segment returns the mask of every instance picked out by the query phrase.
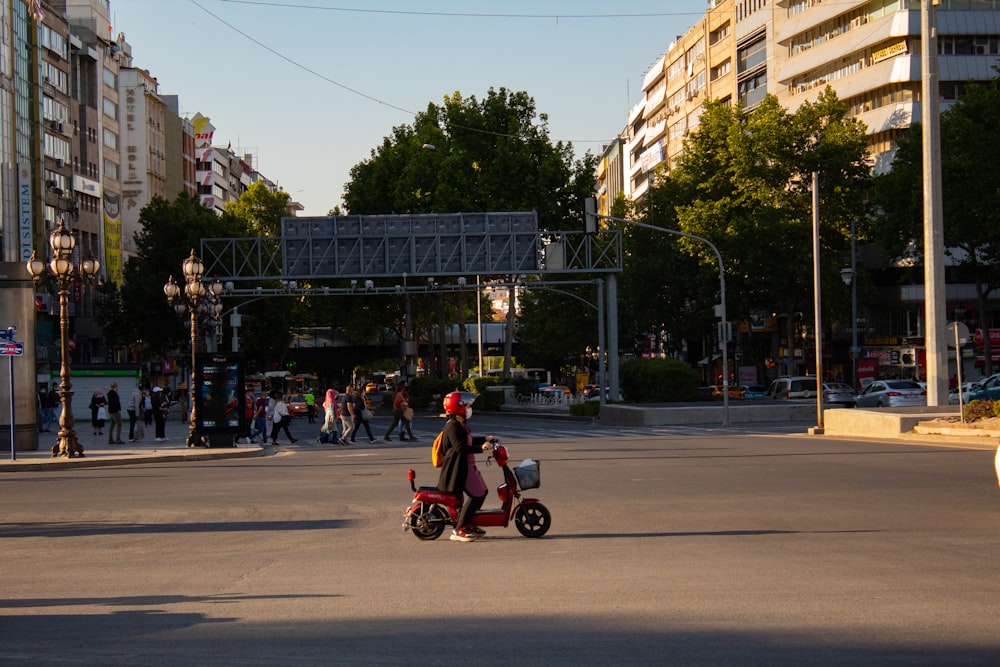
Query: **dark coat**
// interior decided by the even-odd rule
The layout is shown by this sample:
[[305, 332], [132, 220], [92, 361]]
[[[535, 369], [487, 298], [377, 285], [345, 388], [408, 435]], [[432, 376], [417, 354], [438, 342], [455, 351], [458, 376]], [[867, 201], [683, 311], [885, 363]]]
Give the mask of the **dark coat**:
[[442, 448], [443, 460], [437, 488], [442, 491], [455, 494], [460, 494], [464, 491], [466, 479], [468, 472], [468, 454], [475, 454], [480, 452], [485, 441], [484, 437], [471, 438], [471, 432], [466, 423], [460, 422], [453, 417], [449, 417], [443, 429]]
[[107, 411], [110, 413], [121, 412], [121, 404], [119, 394], [114, 389], [108, 390], [107, 399]]
[[107, 402], [106, 397], [93, 394], [89, 406], [91, 410], [91, 416], [92, 422], [103, 424], [104, 420], [98, 420], [97, 413], [98, 415], [98, 409], [103, 406], [107, 407]]

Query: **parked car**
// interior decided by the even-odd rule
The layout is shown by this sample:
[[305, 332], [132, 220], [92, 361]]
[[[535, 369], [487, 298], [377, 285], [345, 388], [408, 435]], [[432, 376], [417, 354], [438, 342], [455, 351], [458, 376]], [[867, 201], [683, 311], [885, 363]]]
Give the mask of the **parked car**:
[[792, 377], [780, 377], [775, 379], [768, 388], [767, 397], [778, 400], [805, 399], [816, 397], [818, 390], [818, 384], [816, 376], [794, 376]]
[[995, 400], [1000, 399], [1000, 373], [995, 373], [980, 382], [980, 386], [966, 397], [966, 400]]
[[[982, 385], [982, 381], [976, 381], [963, 383], [961, 398], [966, 403], [972, 400], [972, 394], [980, 389]], [[949, 391], [949, 403], [953, 405], [959, 404], [959, 391], [957, 387]]]
[[888, 380], [878, 380], [872, 383], [856, 396], [855, 403], [857, 407], [891, 407], [922, 406], [926, 405], [927, 391], [913, 380], [899, 379], [892, 379]]
[[287, 405], [289, 415], [294, 416], [304, 416], [308, 414], [308, 409], [304, 395], [298, 394], [288, 396]]
[[853, 407], [855, 404], [855, 394], [850, 385], [842, 382], [823, 382], [823, 402], [832, 405], [842, 405], [846, 407]]
[[[728, 388], [730, 398], [735, 398], [737, 399], [742, 398], [742, 391], [743, 387], [731, 383]], [[712, 388], [712, 395], [715, 397], [723, 397], [723, 385], [714, 385]]]
[[740, 398], [746, 400], [758, 400], [767, 398], [767, 389], [766, 385], [756, 384], [750, 385], [742, 385], [740, 388]]
[[567, 386], [563, 385], [549, 385], [542, 388], [540, 388], [540, 393], [546, 394], [547, 393], [555, 393], [562, 392], [566, 396], [571, 396], [571, 390]]

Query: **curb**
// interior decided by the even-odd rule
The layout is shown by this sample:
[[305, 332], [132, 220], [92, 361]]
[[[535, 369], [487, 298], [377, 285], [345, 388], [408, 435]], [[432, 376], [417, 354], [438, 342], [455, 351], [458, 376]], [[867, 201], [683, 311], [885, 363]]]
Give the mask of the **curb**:
[[61, 470], [68, 468], [88, 468], [169, 462], [200, 461], [219, 459], [236, 459], [262, 456], [267, 452], [262, 448], [234, 448], [230, 450], [211, 451], [201, 450], [171, 450], [151, 452], [133, 451], [129, 453], [122, 452], [109, 455], [94, 455], [74, 458], [52, 457], [41, 459], [36, 456], [14, 461], [0, 462], [0, 472], [41, 471]]

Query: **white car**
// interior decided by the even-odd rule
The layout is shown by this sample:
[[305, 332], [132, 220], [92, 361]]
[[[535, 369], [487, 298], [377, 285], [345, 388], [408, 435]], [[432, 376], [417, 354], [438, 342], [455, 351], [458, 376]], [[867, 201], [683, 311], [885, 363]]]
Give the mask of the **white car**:
[[[981, 382], [977, 381], [975, 382], [967, 382], [962, 384], [962, 395], [961, 397], [963, 402], [968, 402], [971, 400], [970, 396], [971, 392], [978, 390], [981, 386]], [[953, 405], [959, 404], [959, 390], [956, 388], [949, 391], [949, 403]]]

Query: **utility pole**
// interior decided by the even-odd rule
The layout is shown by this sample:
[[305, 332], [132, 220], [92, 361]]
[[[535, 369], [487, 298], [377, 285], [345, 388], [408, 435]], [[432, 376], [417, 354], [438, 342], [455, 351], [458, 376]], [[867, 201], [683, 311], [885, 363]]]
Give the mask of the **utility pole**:
[[946, 288], [944, 273], [944, 257], [942, 187], [940, 164], [940, 117], [936, 22], [934, 0], [923, 0], [921, 4], [921, 61], [922, 79], [921, 112], [923, 155], [924, 264], [925, 342], [927, 365], [927, 406], [948, 405], [947, 351], [945, 334]]

